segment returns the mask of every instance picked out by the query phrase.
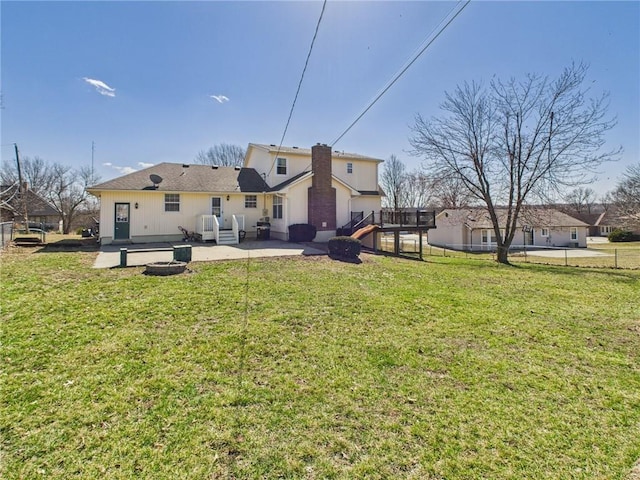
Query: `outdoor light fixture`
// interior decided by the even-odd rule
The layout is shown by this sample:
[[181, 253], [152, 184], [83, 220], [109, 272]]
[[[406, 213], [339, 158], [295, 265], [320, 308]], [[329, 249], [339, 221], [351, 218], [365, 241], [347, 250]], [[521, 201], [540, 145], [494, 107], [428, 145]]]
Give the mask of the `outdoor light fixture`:
[[230, 200], [230, 196], [228, 195], [227, 194], [226, 200], [229, 201]]
[[136, 210], [137, 208], [138, 210], [139, 205], [137, 201], [134, 206]]

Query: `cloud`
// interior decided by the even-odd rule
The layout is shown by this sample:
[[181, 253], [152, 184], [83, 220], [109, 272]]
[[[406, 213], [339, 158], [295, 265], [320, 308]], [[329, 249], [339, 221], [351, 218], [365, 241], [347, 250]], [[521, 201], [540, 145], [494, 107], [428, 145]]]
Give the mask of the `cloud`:
[[212, 98], [218, 102], [219, 103], [224, 103], [229, 101], [229, 98], [223, 95], [210, 95], [210, 98]]
[[102, 165], [113, 169], [124, 175], [136, 172], [138, 170], [137, 169], [127, 166], [124, 167], [115, 165], [109, 162], [106, 162], [102, 164]]
[[144, 168], [148, 168], [154, 166], [154, 164], [153, 163], [139, 162], [138, 161], [138, 166], [139, 166], [144, 169]]
[[111, 97], [115, 97], [115, 89], [107, 85], [107, 84], [100, 80], [83, 77], [83, 80], [96, 88], [96, 91], [102, 95]]

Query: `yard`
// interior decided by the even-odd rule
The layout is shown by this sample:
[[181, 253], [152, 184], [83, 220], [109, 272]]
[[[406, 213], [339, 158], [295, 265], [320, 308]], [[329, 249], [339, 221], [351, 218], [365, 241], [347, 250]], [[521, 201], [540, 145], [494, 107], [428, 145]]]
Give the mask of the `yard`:
[[140, 268], [102, 270], [90, 268], [97, 253], [20, 247], [3, 253], [0, 288], [2, 303], [2, 395], [0, 399], [0, 426], [2, 433], [1, 478], [127, 478], [360, 478], [625, 479], [640, 456], [640, 271], [519, 264], [513, 267], [458, 258], [429, 257], [423, 262], [362, 254], [362, 264], [341, 263], [324, 257], [264, 259], [190, 264], [191, 273], [170, 277], [145, 277]]

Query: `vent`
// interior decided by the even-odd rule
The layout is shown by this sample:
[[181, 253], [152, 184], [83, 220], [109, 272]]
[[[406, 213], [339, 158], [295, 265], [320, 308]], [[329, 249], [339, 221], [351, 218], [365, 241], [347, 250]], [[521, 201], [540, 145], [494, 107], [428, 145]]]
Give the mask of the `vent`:
[[186, 164], [183, 164], [182, 167], [185, 168], [189, 168], [190, 165]]
[[240, 171], [241, 170], [241, 166], [236, 166], [234, 167], [236, 171]]
[[215, 170], [216, 169], [220, 168], [219, 167], [218, 165], [212, 165], [211, 168]]

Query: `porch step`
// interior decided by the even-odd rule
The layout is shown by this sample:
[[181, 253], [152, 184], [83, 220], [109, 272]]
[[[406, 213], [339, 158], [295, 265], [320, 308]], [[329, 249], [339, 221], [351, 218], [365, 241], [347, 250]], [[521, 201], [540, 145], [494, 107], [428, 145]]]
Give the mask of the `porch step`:
[[217, 244], [220, 245], [234, 245], [238, 243], [234, 235], [233, 231], [229, 230], [220, 230], [218, 235], [218, 239]]

